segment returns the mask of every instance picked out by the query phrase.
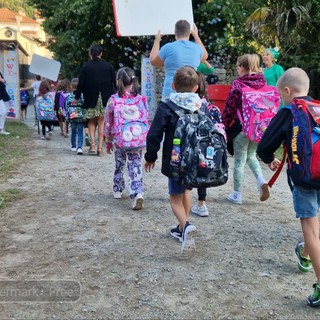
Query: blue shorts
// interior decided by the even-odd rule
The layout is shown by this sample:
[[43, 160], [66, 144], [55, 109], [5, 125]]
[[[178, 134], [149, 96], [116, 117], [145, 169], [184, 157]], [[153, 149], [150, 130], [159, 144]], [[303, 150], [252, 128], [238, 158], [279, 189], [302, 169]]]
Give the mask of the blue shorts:
[[317, 216], [319, 207], [320, 207], [320, 190], [310, 189], [305, 189], [301, 187], [294, 187], [293, 192], [292, 190], [294, 207], [296, 213], [296, 217], [301, 219], [302, 218], [312, 218]]
[[172, 195], [183, 194], [185, 192], [186, 188], [186, 187], [182, 185], [177, 181], [171, 178], [168, 179], [168, 184], [169, 194]]

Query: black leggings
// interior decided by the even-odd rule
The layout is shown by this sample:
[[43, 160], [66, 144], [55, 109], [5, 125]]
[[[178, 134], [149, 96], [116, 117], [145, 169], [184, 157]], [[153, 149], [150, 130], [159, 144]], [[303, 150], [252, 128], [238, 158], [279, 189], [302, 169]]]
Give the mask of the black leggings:
[[198, 200], [201, 201], [205, 201], [206, 199], [207, 194], [206, 191], [207, 188], [205, 187], [199, 187], [198, 189], [197, 187], [198, 195]]
[[44, 128], [48, 127], [50, 133], [52, 131], [51, 128], [53, 124], [53, 123], [54, 122], [50, 121], [41, 120], [40, 123], [41, 121], [42, 129], [42, 135], [45, 136], [46, 134], [46, 129]]

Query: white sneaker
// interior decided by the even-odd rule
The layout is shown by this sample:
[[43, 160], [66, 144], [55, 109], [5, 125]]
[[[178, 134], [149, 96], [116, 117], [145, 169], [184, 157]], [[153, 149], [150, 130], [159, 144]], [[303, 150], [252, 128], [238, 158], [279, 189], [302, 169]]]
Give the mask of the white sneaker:
[[139, 193], [138, 193], [134, 199], [133, 202], [132, 210], [139, 210], [143, 208], [144, 202], [143, 196]]
[[258, 182], [258, 188], [260, 199], [260, 201], [266, 201], [270, 196], [269, 187], [267, 183], [266, 182], [262, 183]]
[[53, 132], [49, 131], [47, 136], [46, 137], [47, 140], [51, 140], [52, 136], [52, 133]]
[[191, 211], [192, 213], [201, 217], [207, 217], [209, 215], [207, 206], [208, 205], [204, 204], [201, 206], [200, 207], [198, 203], [197, 205], [193, 205], [191, 209]]
[[236, 204], [237, 204], [241, 205], [242, 203], [242, 196], [241, 192], [237, 191], [234, 191], [234, 192], [230, 194], [227, 196], [227, 200], [228, 200], [233, 203]]
[[119, 190], [118, 192], [113, 192], [113, 195], [115, 199], [121, 199], [122, 198], [122, 194]]
[[78, 151], [77, 150], [75, 147], [71, 147], [71, 151], [74, 152]]
[[78, 148], [77, 150], [77, 154], [80, 155], [84, 154], [83, 153], [83, 152], [82, 148]]
[[3, 129], [1, 129], [0, 132], [0, 134], [8, 135], [11, 134]]

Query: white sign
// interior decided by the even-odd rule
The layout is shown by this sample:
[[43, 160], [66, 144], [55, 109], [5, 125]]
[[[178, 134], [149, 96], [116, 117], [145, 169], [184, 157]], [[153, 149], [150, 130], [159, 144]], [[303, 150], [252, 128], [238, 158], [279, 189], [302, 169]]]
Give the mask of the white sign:
[[50, 80], [57, 81], [61, 66], [61, 62], [51, 59], [35, 54], [33, 54], [31, 64], [29, 68], [29, 71], [34, 74], [39, 75], [46, 78]]
[[192, 0], [113, 0], [113, 5], [117, 36], [132, 36], [155, 35], [160, 30], [161, 34], [174, 34], [175, 23], [179, 20], [187, 20], [192, 28], [194, 22], [193, 15]]

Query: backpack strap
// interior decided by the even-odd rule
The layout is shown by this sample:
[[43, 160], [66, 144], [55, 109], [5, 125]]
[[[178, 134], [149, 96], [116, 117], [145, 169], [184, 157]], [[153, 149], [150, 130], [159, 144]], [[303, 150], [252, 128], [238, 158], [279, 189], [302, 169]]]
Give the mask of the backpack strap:
[[286, 160], [287, 152], [287, 148], [284, 144], [284, 147], [283, 156], [280, 164], [276, 171], [271, 178], [268, 183], [268, 186], [271, 188], [279, 176], [282, 169]]

